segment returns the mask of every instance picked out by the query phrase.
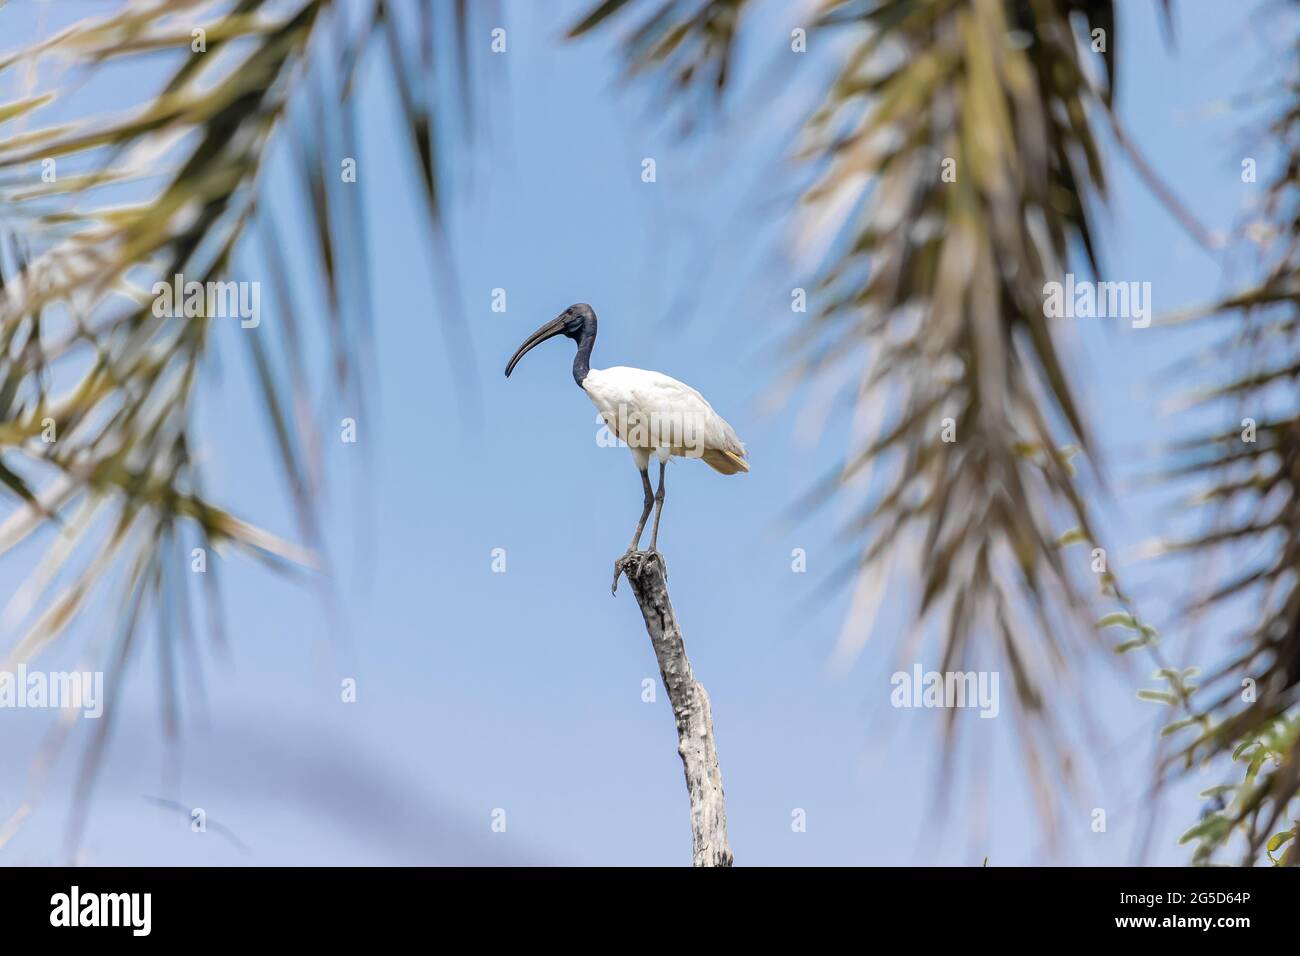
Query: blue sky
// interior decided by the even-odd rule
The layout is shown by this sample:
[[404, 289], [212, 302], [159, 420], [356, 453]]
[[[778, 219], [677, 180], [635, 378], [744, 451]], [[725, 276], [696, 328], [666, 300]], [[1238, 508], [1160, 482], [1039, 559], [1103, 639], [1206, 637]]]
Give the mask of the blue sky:
[[[626, 450], [598, 446], [595, 410], [571, 381], [569, 342], [546, 342], [506, 382], [501, 368], [525, 335], [575, 301], [591, 302], [601, 319], [593, 365], [656, 368], [698, 387], [750, 445], [752, 474], [726, 479], [693, 462], [672, 465], [660, 543], [695, 672], [711, 694], [732, 842], [738, 864], [992, 864], [1132, 862], [1148, 801], [1157, 713], [1133, 697], [1149, 669], [1096, 666], [1080, 677], [1105, 739], [1049, 854], [1019, 765], [1009, 698], [996, 721], [962, 713], [963, 768], [942, 825], [932, 809], [943, 712], [891, 709], [889, 675], [915, 597], [905, 574], [890, 582], [878, 628], [851, 669], [830, 666], [849, 595], [817, 588], [840, 559], [834, 507], [788, 526], [777, 520], [843, 453], [846, 422], [834, 420], [815, 441], [802, 434], [799, 401], [768, 411], [779, 368], [773, 345], [790, 327], [789, 288], [803, 284], [788, 254], [788, 200], [803, 177], [780, 158], [821, 63], [805, 64], [777, 94], [751, 82], [799, 21], [780, 4], [762, 4], [739, 60], [740, 88], [719, 122], [684, 144], [641, 86], [620, 87], [614, 34], [566, 44], [561, 31], [585, 5], [504, 4], [508, 54], [484, 58], [484, 135], [456, 163], [449, 228], [474, 350], [475, 402], [457, 394], [440, 323], [442, 310], [397, 114], [376, 59], [362, 97], [359, 169], [366, 191], [377, 332], [375, 390], [354, 446], [326, 441], [329, 490], [321, 508], [337, 573], [338, 604], [238, 557], [221, 558], [231, 640], [205, 670], [206, 714], [190, 707], [181, 743], [169, 747], [159, 729], [155, 634], [133, 665], [79, 859], [96, 864], [287, 864], [528, 862], [673, 865], [688, 860], [687, 804], [667, 699], [642, 702], [642, 681], [659, 675], [631, 594], [609, 595], [609, 575], [638, 515], [640, 484]], [[1119, 4], [1120, 114], [1149, 159], [1209, 227], [1227, 231], [1253, 198], [1238, 172], [1259, 130], [1216, 104], [1274, 79], [1281, 35], [1211, 0], [1182, 0], [1174, 51], [1163, 44], [1152, 4]], [[1173, 392], [1158, 372], [1204, 336], [1079, 322], [1070, 361], [1119, 489], [1104, 506], [1104, 527], [1127, 563], [1141, 542], [1179, 528], [1160, 508], [1168, 499], [1129, 490], [1127, 481], [1172, 429], [1159, 404]], [[200, 413], [209, 490], [240, 514], [288, 536], [294, 525], [238, 337], [246, 332], [230, 325]], [[1112, 200], [1100, 219], [1109, 278], [1152, 281], [1157, 313], [1207, 300], [1239, 278], [1196, 247], [1108, 143]], [[33, 815], [0, 857], [10, 863], [58, 862], [76, 766], [65, 753]], [[0, 818], [19, 803], [49, 715], [0, 713]], [[1213, 772], [1178, 788], [1153, 840], [1151, 862], [1185, 862], [1175, 837], [1196, 816], [1197, 790], [1221, 781]], [[1144, 607], [1157, 622], [1187, 589], [1187, 568], [1168, 564], [1134, 569]], [[160, 809], [148, 794], [203, 808], [249, 849], [214, 832], [191, 834], [185, 813]], [[79, 625], [47, 664], [53, 670], [111, 623], [108, 611]], [[3, 36], [32, 35], [32, 3], [0, 8]], [[322, 391], [319, 413], [327, 440], [350, 410]], [[0, 565], [5, 594], [27, 566], [12, 558]], [[1209, 665], [1226, 647], [1217, 631], [1198, 663]], [[339, 681], [358, 680], [358, 702], [339, 702]], [[1091, 833], [1091, 807], [1107, 809], [1107, 833]], [[806, 549], [808, 573], [791, 572], [791, 549]], [[641, 160], [656, 158], [657, 183], [641, 182]], [[67, 3], [50, 22], [103, 5]], [[507, 312], [490, 311], [494, 288], [507, 290]], [[970, 773], [988, 778], [988, 797], [977, 800]], [[493, 549], [506, 549], [506, 573], [492, 573]], [[793, 810], [807, 811], [807, 832], [791, 832]], [[490, 830], [495, 809], [506, 810], [506, 833]]]

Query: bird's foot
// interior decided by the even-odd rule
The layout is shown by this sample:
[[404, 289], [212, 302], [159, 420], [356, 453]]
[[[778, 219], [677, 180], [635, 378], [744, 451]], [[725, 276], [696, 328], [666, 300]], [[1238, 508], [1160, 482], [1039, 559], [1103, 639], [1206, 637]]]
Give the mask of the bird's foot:
[[611, 591], [613, 595], [617, 595], [617, 589], [620, 578], [630, 566], [639, 566], [638, 552], [630, 549], [614, 561], [614, 572]]
[[616, 595], [620, 577], [624, 574], [640, 574], [645, 562], [651, 559], [658, 560], [664, 571], [665, 581], [667, 577], [666, 565], [661, 554], [654, 548], [645, 551], [629, 550], [614, 562], [614, 574], [611, 592]]

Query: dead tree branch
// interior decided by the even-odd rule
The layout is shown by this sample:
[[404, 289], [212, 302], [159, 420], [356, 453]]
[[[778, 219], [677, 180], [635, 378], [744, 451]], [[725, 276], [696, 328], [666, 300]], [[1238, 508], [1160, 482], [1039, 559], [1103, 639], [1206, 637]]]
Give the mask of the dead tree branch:
[[695, 679], [666, 587], [666, 567], [658, 552], [641, 551], [625, 556], [616, 566], [614, 585], [616, 590], [619, 574], [626, 574], [644, 618], [674, 715], [690, 803], [693, 846], [693, 865], [731, 867], [733, 856], [727, 839], [725, 801], [721, 773], [714, 739], [710, 705], [706, 691]]

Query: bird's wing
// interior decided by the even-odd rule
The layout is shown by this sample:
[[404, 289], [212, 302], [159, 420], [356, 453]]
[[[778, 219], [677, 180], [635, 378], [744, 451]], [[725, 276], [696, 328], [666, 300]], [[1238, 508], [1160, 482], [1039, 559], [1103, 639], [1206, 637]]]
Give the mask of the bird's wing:
[[692, 435], [697, 435], [706, 449], [728, 452], [743, 458], [747, 450], [727, 421], [720, 416], [697, 390], [662, 373], [648, 373], [631, 387], [634, 401], [645, 410], [663, 416], [679, 416]]

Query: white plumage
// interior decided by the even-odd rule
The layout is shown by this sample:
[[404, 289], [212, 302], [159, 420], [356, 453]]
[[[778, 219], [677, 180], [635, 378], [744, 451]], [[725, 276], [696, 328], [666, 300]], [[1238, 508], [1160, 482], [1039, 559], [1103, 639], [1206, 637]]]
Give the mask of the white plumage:
[[639, 470], [645, 470], [652, 455], [662, 463], [670, 457], [700, 458], [724, 475], [748, 470], [745, 447], [729, 423], [718, 414], [697, 390], [663, 373], [616, 365], [608, 369], [590, 369], [581, 385], [612, 432], [627, 444]]

